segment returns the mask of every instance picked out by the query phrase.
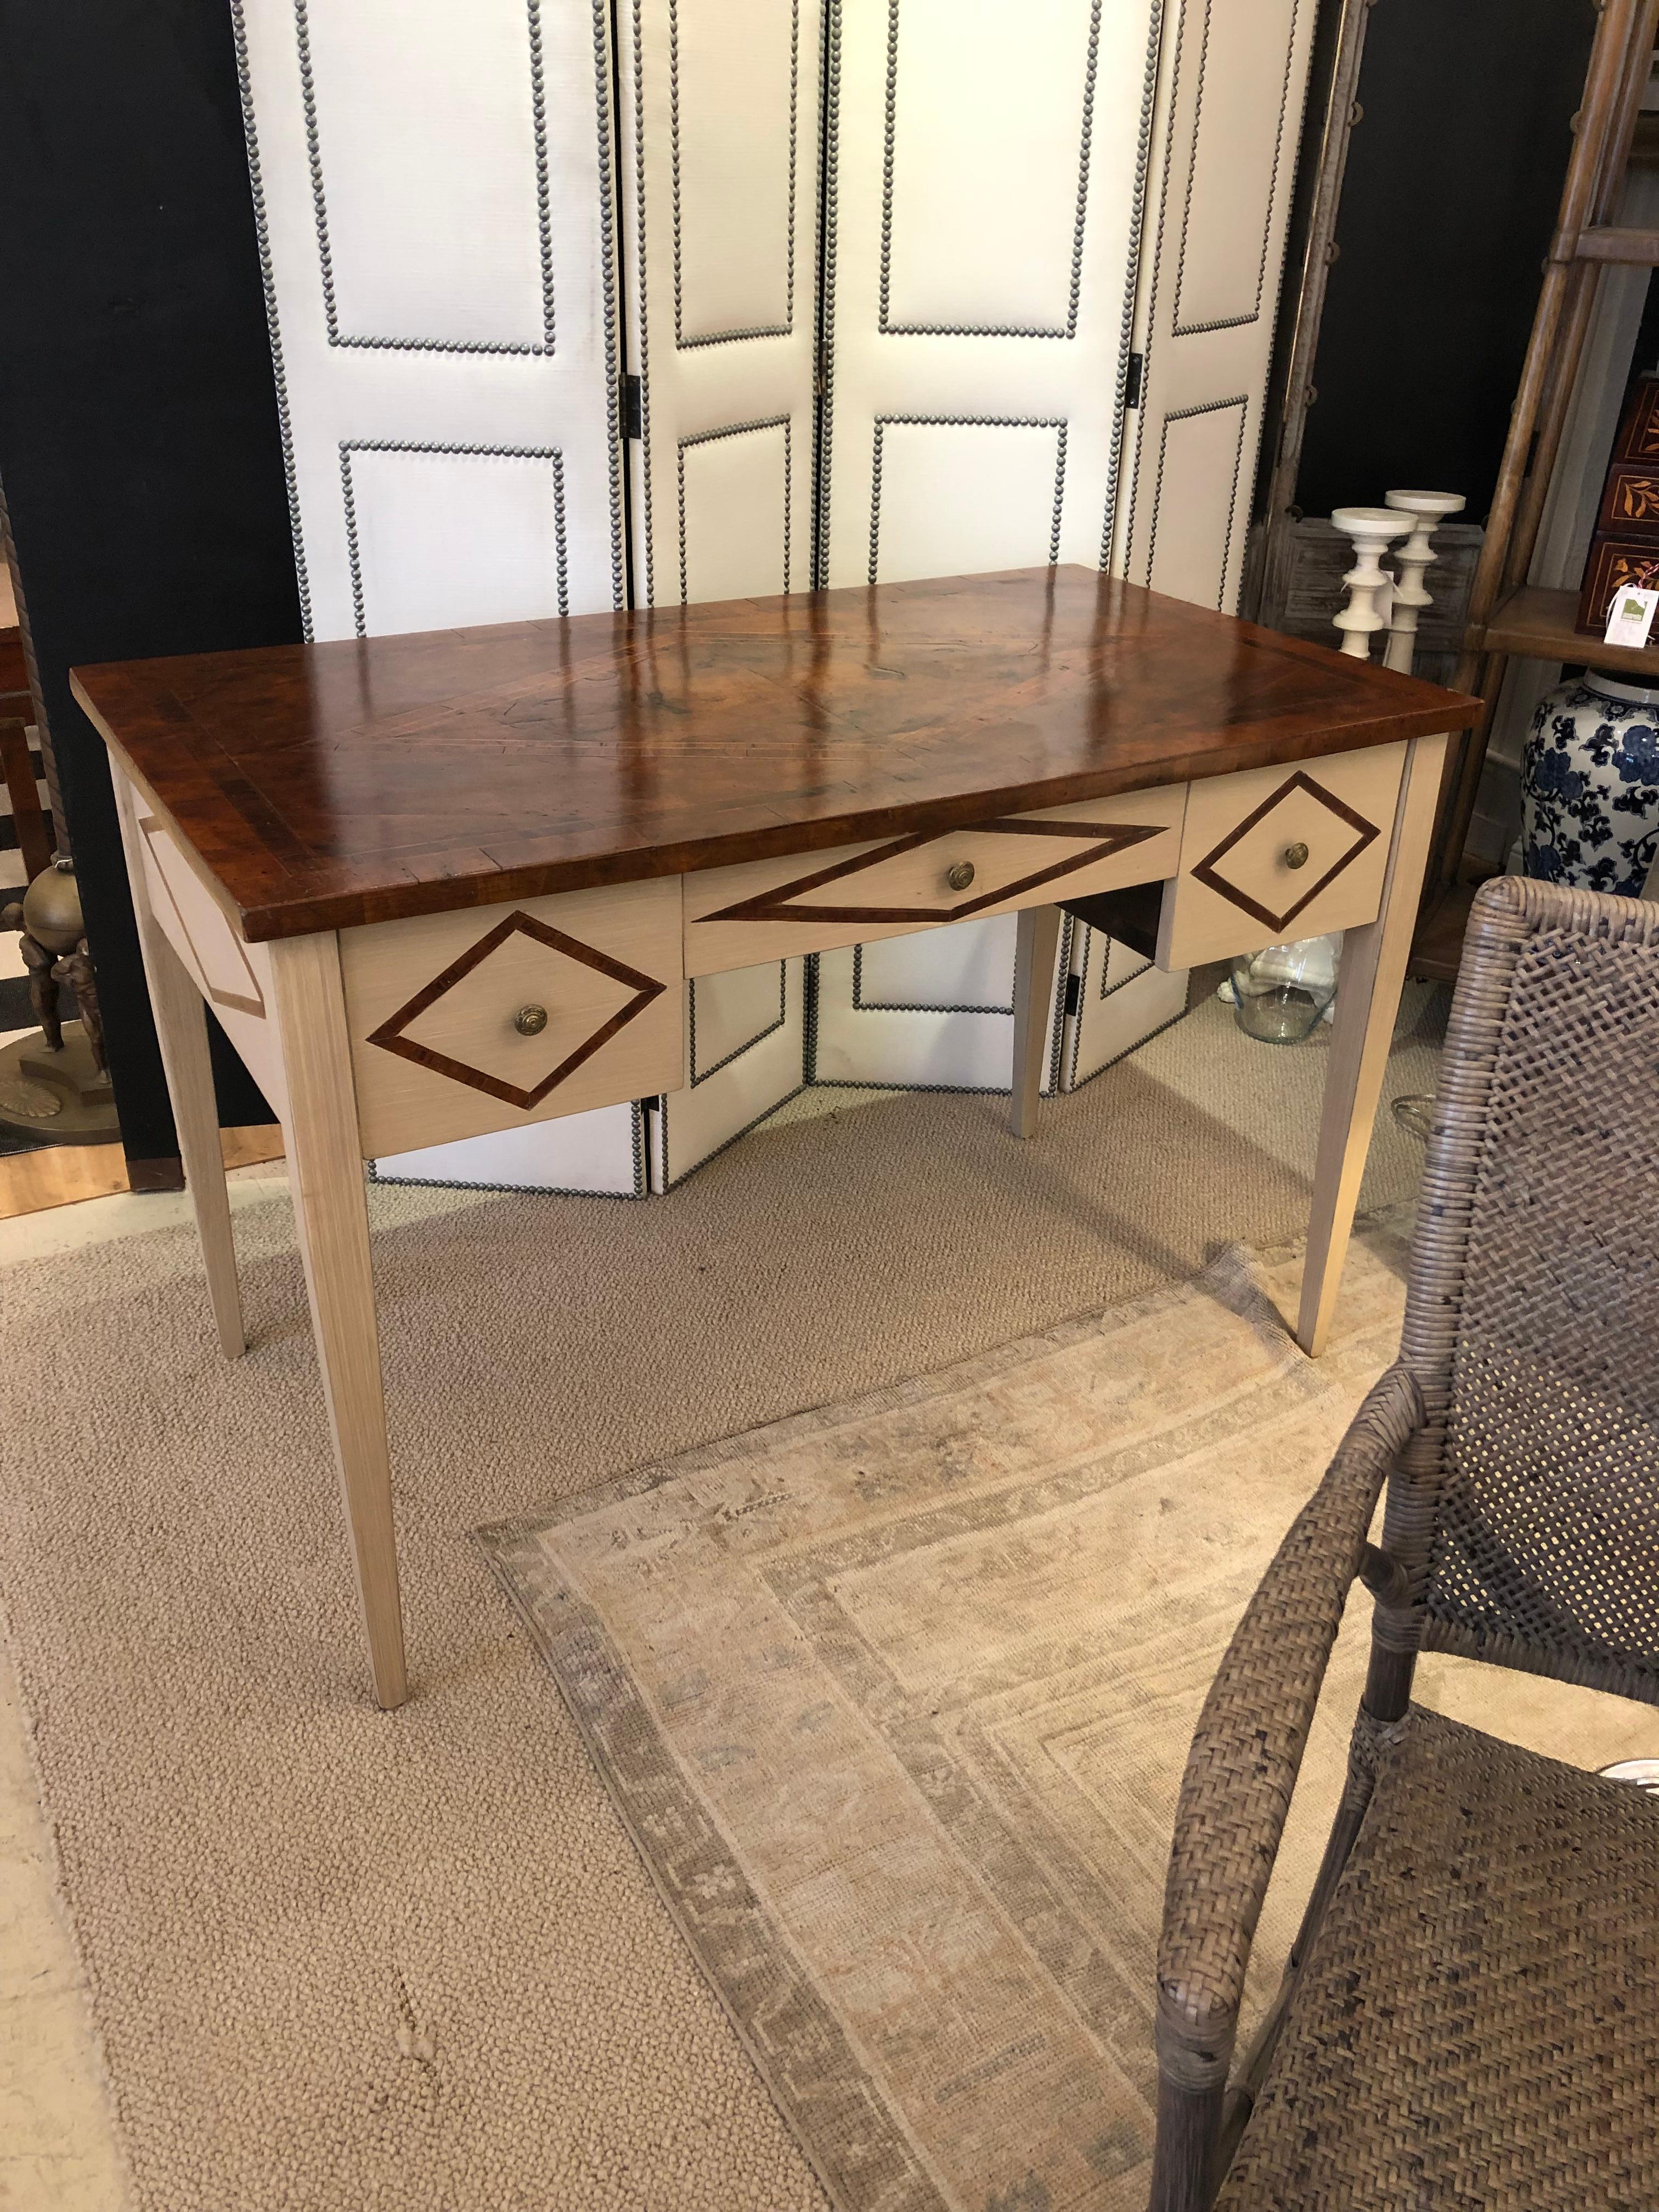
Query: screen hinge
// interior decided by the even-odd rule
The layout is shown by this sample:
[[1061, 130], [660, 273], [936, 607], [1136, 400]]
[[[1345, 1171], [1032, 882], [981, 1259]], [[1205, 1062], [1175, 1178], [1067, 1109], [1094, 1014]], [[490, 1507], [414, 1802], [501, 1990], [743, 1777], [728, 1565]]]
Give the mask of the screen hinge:
[[1065, 993], [1064, 1011], [1067, 1017], [1075, 1017], [1080, 1012], [1082, 1002], [1082, 977], [1076, 974], [1072, 974], [1066, 978]]
[[622, 380], [622, 429], [624, 439], [637, 441], [643, 437], [641, 379], [636, 374], [625, 374]]
[[1137, 351], [1130, 354], [1125, 383], [1124, 404], [1126, 408], [1139, 408], [1141, 399], [1145, 359], [1144, 353]]

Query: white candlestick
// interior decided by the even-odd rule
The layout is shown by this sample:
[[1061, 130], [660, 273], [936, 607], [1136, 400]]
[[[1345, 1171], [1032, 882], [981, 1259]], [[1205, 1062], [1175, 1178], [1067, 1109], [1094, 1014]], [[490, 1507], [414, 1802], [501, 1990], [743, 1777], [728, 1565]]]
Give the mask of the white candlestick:
[[1401, 574], [1393, 593], [1389, 635], [1384, 653], [1385, 665], [1409, 674], [1413, 668], [1418, 625], [1422, 611], [1432, 604], [1432, 598], [1423, 587], [1423, 573], [1436, 557], [1431, 546], [1432, 532], [1443, 520], [1462, 510], [1466, 503], [1464, 496], [1440, 492], [1401, 489], [1385, 493], [1386, 507], [1415, 518], [1410, 534], [1395, 556]]
[[1347, 604], [1332, 619], [1343, 634], [1342, 652], [1354, 657], [1369, 658], [1370, 635], [1386, 625], [1378, 605], [1379, 597], [1393, 580], [1380, 566], [1379, 556], [1386, 547], [1411, 527], [1411, 518], [1392, 509], [1358, 507], [1338, 509], [1330, 516], [1334, 526], [1353, 541], [1357, 565], [1343, 576], [1350, 594]]

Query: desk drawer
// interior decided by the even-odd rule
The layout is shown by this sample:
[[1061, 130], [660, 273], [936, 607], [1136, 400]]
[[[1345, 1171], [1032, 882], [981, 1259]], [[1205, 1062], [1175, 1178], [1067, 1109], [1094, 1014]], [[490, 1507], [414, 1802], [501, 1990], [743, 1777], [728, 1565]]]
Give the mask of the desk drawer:
[[927, 836], [910, 835], [688, 875], [684, 879], [685, 972], [694, 976], [902, 934], [1172, 875], [1177, 864], [1184, 785], [1048, 808], [969, 828]]
[[346, 930], [339, 937], [362, 1151], [369, 1158], [507, 1128], [678, 1087], [683, 1079], [679, 878], [667, 878]]
[[1190, 787], [1177, 879], [1165, 894], [1158, 945], [1158, 964], [1176, 969], [1364, 924], [1376, 919], [1380, 902], [1406, 746], [1399, 744], [1310, 761], [1297, 768], [1275, 767], [1194, 782]]

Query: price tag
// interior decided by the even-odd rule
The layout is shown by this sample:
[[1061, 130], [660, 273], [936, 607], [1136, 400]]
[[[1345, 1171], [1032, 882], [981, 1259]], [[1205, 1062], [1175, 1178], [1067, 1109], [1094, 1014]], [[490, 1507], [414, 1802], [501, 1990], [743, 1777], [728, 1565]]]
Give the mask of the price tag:
[[1623, 586], [1616, 593], [1609, 614], [1604, 638], [1606, 643], [1627, 647], [1645, 647], [1659, 604], [1659, 590]]

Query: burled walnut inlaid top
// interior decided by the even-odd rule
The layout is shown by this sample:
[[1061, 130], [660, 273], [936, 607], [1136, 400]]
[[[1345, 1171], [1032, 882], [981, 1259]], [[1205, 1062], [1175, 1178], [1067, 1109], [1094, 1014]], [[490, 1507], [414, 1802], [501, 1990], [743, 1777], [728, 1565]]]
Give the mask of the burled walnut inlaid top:
[[254, 941], [779, 855], [1353, 749], [1467, 726], [1479, 711], [1474, 699], [1072, 566], [414, 635], [107, 665], [74, 671], [75, 693], [118, 757], [207, 866]]

